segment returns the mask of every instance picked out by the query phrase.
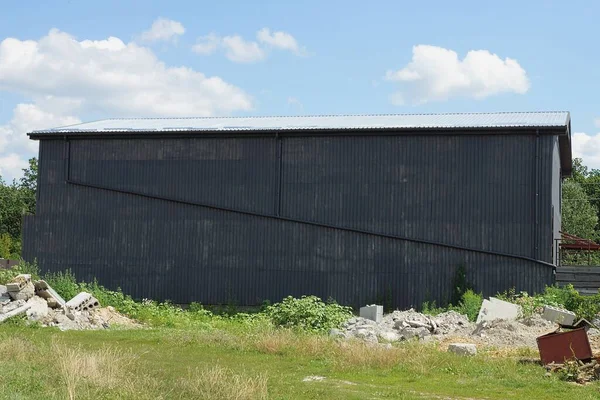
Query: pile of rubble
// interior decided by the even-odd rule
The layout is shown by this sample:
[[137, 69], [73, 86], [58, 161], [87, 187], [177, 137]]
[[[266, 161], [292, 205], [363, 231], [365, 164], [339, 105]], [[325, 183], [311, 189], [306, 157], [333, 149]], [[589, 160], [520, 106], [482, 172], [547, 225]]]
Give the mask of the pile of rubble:
[[12, 317], [25, 314], [29, 321], [37, 322], [44, 326], [55, 326], [62, 330], [97, 329], [103, 329], [108, 328], [110, 323], [113, 318], [121, 322], [128, 319], [117, 313], [112, 307], [100, 308], [99, 302], [90, 294], [83, 291], [67, 302], [43, 280], [32, 281], [31, 276], [27, 274], [20, 274], [5, 286], [0, 285], [0, 323]]
[[[454, 311], [450, 311], [434, 316], [427, 316], [412, 309], [405, 311], [395, 311], [389, 314], [383, 315], [382, 307], [374, 305], [361, 308], [361, 317], [354, 317], [345, 322], [340, 329], [332, 329], [329, 335], [343, 339], [356, 338], [370, 343], [387, 342], [387, 343], [415, 339], [423, 341], [436, 341], [446, 343], [452, 343], [451, 339], [455, 341], [499, 348], [537, 347], [536, 338], [556, 329], [558, 323], [549, 315], [536, 315], [526, 318], [521, 318], [522, 312], [518, 306], [493, 298], [484, 302], [477, 320], [475, 323], [469, 321], [466, 315], [462, 315]], [[600, 333], [590, 329], [589, 334], [594, 335]]]
[[382, 342], [394, 342], [413, 339], [429, 340], [436, 336], [440, 336], [452, 334], [466, 334], [473, 330], [473, 324], [469, 322], [467, 317], [454, 311], [445, 312], [434, 317], [430, 317], [411, 309], [406, 311], [396, 311], [374, 320], [361, 317], [355, 317], [344, 323], [341, 330], [333, 329], [329, 335], [346, 339], [357, 338], [373, 343]]

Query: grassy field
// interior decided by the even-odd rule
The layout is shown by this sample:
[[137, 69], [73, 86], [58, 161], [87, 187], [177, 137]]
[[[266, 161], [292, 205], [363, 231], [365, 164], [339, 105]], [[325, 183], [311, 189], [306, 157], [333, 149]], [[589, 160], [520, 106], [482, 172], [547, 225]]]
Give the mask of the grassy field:
[[[512, 354], [484, 351], [472, 358], [464, 358], [443, 352], [431, 344], [405, 343], [392, 348], [372, 347], [356, 342], [336, 342], [323, 335], [306, 334], [230, 322], [221, 326], [189, 329], [162, 328], [152, 329], [61, 332], [52, 328], [38, 328], [7, 324], [0, 326], [0, 353], [2, 357], [0, 380], [0, 397], [8, 399], [207, 399], [436, 399], [554, 399], [559, 398], [600, 399], [600, 384], [581, 386], [561, 381], [557, 376], [546, 377], [543, 367], [518, 363], [519, 357], [537, 355], [531, 351], [517, 351]], [[323, 380], [309, 380], [313, 376], [321, 376]]]

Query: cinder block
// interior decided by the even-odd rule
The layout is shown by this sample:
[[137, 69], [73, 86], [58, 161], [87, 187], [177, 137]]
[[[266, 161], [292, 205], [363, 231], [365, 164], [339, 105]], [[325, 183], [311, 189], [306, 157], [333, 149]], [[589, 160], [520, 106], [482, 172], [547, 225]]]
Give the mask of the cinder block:
[[549, 321], [564, 325], [572, 326], [575, 322], [576, 314], [568, 310], [562, 309], [556, 307], [545, 305], [543, 311], [542, 318], [543, 318]]
[[369, 306], [361, 307], [360, 310], [360, 317], [367, 319], [372, 320], [378, 323], [382, 322], [383, 314], [383, 306], [377, 305], [367, 305]]

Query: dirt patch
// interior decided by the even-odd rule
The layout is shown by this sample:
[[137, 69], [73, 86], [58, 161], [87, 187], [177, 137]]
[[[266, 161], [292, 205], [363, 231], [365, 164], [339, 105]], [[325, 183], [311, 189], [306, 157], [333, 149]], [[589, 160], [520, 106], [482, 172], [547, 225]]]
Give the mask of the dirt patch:
[[142, 327], [142, 325], [131, 319], [121, 314], [117, 311], [111, 306], [95, 309], [95, 314], [104, 321], [111, 326], [116, 326], [130, 328], [138, 328]]

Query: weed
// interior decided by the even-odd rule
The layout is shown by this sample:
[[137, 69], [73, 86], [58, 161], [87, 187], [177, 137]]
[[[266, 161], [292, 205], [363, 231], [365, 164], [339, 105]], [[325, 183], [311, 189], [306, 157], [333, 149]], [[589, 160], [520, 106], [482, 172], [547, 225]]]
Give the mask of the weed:
[[203, 369], [197, 368], [188, 370], [188, 375], [184, 379], [180, 379], [179, 384], [191, 398], [244, 400], [249, 399], [268, 399], [267, 380], [265, 375], [259, 375], [254, 377], [250, 377], [234, 373], [231, 369], [222, 367], [217, 365], [210, 368]]
[[350, 307], [341, 306], [334, 302], [325, 303], [319, 298], [315, 296], [303, 296], [299, 299], [288, 296], [281, 303], [277, 303], [267, 307], [264, 313], [277, 326], [300, 329], [315, 332], [327, 332], [332, 328], [338, 327], [349, 318], [353, 315]]

